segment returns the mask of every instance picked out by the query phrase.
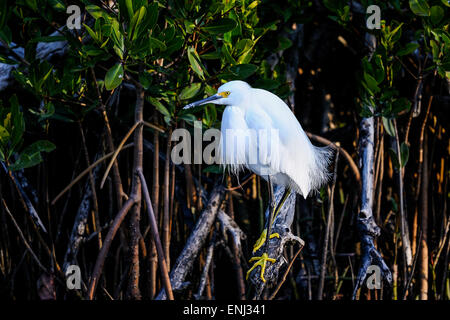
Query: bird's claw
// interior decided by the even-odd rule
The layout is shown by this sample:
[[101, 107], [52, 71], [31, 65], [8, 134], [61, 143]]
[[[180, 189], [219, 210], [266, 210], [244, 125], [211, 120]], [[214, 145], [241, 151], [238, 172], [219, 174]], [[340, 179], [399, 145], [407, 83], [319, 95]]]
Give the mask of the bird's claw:
[[275, 263], [276, 261], [276, 259], [270, 258], [268, 257], [267, 253], [263, 253], [262, 256], [258, 257], [253, 257], [248, 261], [251, 262], [256, 261], [253, 266], [249, 269], [246, 275], [246, 280], [248, 280], [248, 278], [253, 270], [257, 267], [260, 266], [261, 268], [261, 275], [260, 275], [263, 282], [266, 282], [264, 275], [267, 261], [268, 262]]
[[[266, 241], [267, 233], [267, 229], [264, 229], [257, 241], [255, 243], [253, 249], [253, 253], [254, 253], [259, 249], [260, 249], [265, 242]], [[274, 237], [280, 238], [280, 237], [279, 233], [272, 233], [269, 237], [269, 239], [276, 238]]]

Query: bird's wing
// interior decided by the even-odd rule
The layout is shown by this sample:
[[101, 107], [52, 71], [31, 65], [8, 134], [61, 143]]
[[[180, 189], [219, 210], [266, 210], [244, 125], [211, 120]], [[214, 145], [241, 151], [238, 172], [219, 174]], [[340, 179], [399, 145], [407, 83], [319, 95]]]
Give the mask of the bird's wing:
[[[317, 166], [319, 154], [318, 149], [312, 145], [295, 116], [286, 104], [277, 96], [265, 90], [259, 89], [253, 89], [252, 99], [255, 105], [251, 108], [247, 109], [246, 118], [247, 124], [249, 128], [257, 128], [278, 129], [279, 145], [278, 152], [272, 152], [267, 158], [271, 166], [274, 170], [288, 175], [295, 183], [299, 187], [295, 188], [302, 193], [305, 197], [309, 194], [310, 190], [316, 186], [321, 173], [317, 171], [324, 169]], [[277, 143], [272, 140], [271, 143]]]
[[227, 106], [224, 111], [221, 124], [221, 137], [219, 147], [219, 157], [220, 161], [223, 166], [228, 166], [230, 170], [233, 174], [237, 174], [247, 163], [246, 159], [247, 157], [245, 145], [247, 141], [243, 138], [248, 128], [244, 116], [242, 109], [232, 106]]
[[261, 109], [252, 107], [247, 109], [245, 113], [245, 120], [249, 129], [252, 129], [253, 134], [255, 137], [252, 142], [253, 142], [254, 151], [251, 159], [249, 156], [249, 163], [254, 171], [261, 175], [267, 175], [257, 171], [270, 168], [272, 172], [268, 172], [267, 174], [273, 174], [280, 171], [281, 159], [281, 155], [283, 152], [283, 147], [279, 142], [279, 131], [268, 114]]

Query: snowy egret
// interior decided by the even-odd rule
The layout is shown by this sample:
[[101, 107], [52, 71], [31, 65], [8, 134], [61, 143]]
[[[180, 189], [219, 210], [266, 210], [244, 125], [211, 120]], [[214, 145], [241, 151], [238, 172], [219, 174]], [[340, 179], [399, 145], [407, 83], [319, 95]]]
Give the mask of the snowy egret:
[[[271, 228], [276, 216], [292, 190], [306, 198], [312, 191], [317, 190], [328, 181], [329, 174], [328, 167], [331, 155], [331, 149], [327, 147], [315, 147], [310, 141], [292, 111], [280, 98], [268, 91], [261, 89], [253, 88], [245, 82], [236, 80], [226, 83], [219, 87], [217, 94], [211, 96], [205, 99], [186, 105], [185, 109], [209, 103], [226, 105], [222, 118], [221, 129], [221, 138], [219, 146], [219, 159], [221, 164], [228, 166], [231, 172], [236, 174], [245, 167], [257, 174], [269, 183], [270, 210], [268, 229], [264, 229], [260, 237], [255, 244], [253, 250], [253, 254], [266, 242], [264, 253], [260, 256], [252, 257], [250, 262], [256, 261], [247, 273], [247, 277], [257, 266], [261, 266], [261, 277], [264, 282], [264, 273], [267, 262], [275, 263], [275, 259], [269, 258], [267, 252], [267, 244], [273, 237], [280, 237], [277, 233], [271, 234]], [[273, 189], [273, 184], [285, 187], [284, 195], [278, 205], [274, 204]], [[247, 132], [254, 130], [258, 132], [265, 131], [263, 135], [258, 135]], [[249, 161], [255, 158], [254, 152], [258, 153], [258, 161]], [[269, 134], [275, 130], [276, 134]]]

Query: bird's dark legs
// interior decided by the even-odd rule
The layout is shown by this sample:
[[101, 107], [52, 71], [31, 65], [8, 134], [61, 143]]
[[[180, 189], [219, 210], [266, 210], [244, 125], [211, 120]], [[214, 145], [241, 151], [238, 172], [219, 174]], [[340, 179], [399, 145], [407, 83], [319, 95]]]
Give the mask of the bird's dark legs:
[[269, 196], [270, 200], [269, 209], [269, 214], [268, 227], [264, 229], [260, 237], [254, 245], [253, 252], [256, 252], [261, 246], [265, 244], [264, 251], [262, 255], [258, 257], [251, 257], [250, 262], [256, 261], [252, 267], [248, 271], [246, 276], [247, 280], [250, 274], [257, 266], [261, 266], [261, 278], [265, 283], [264, 274], [267, 261], [274, 263], [276, 259], [272, 259], [268, 257], [268, 250], [269, 240], [275, 237], [280, 237], [279, 233], [271, 233], [273, 223], [284, 203], [290, 194], [290, 189], [287, 187], [285, 190], [281, 200], [277, 205], [275, 201], [273, 190], [273, 186], [269, 176], [268, 182], [269, 188]]

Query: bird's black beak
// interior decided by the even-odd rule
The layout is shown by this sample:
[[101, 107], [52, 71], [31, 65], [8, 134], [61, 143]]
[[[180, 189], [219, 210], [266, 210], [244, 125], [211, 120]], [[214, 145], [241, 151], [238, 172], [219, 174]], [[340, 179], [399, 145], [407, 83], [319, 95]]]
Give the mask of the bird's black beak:
[[207, 98], [191, 103], [185, 106], [183, 109], [187, 109], [201, 105], [205, 104], [218, 99], [223, 98], [221, 95], [217, 94], [216, 94]]

